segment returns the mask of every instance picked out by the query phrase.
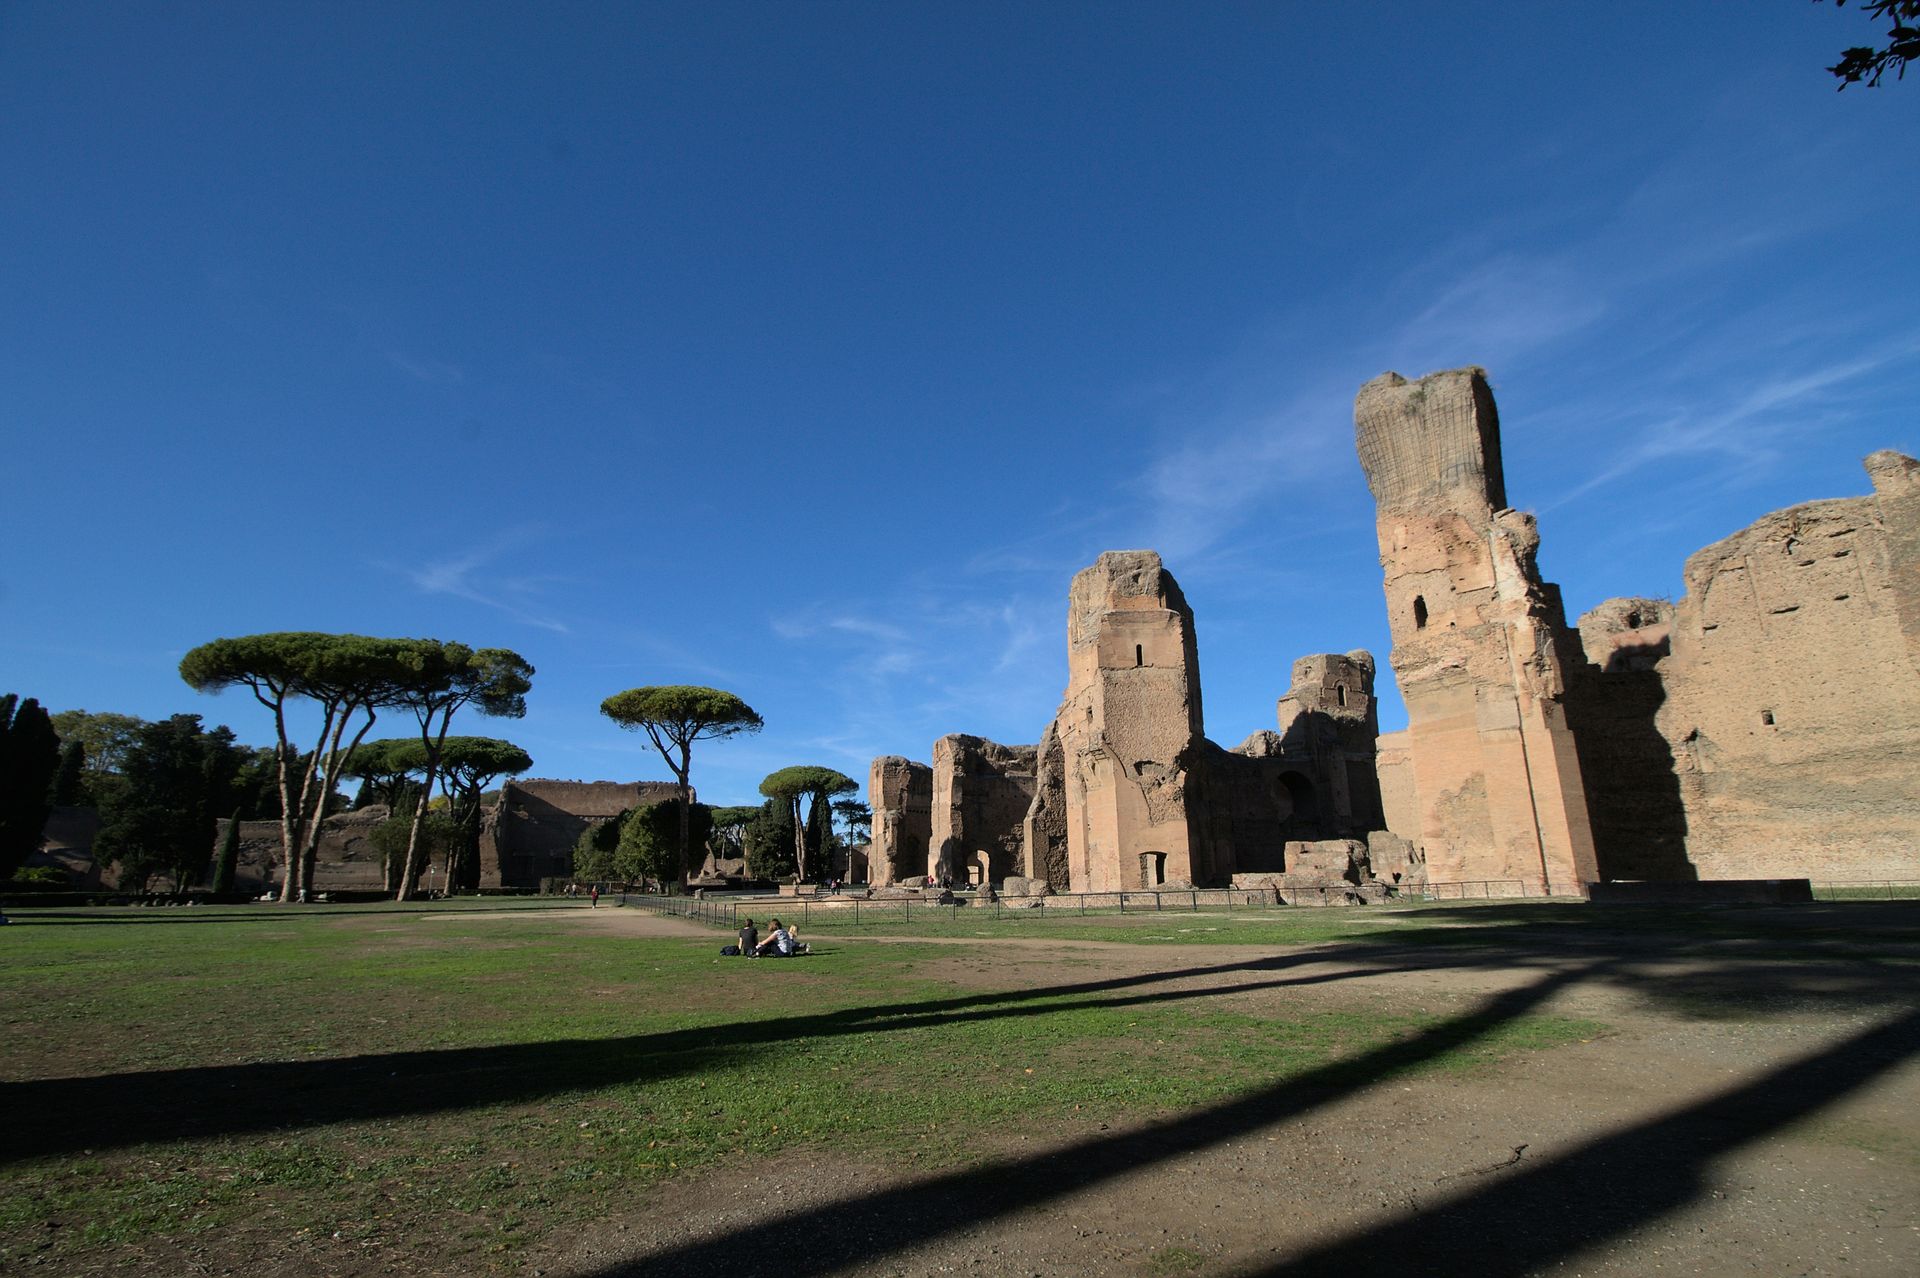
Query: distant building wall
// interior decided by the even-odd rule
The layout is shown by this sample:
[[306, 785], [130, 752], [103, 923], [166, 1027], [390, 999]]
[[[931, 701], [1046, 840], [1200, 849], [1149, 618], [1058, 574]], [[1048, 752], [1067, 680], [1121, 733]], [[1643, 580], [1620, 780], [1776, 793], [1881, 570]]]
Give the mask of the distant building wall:
[[573, 850], [586, 828], [614, 819], [632, 808], [670, 801], [677, 796], [676, 786], [666, 782], [588, 782], [535, 780], [505, 782], [493, 819], [481, 830], [481, 887], [534, 888], [547, 878], [563, 878], [571, 875]]

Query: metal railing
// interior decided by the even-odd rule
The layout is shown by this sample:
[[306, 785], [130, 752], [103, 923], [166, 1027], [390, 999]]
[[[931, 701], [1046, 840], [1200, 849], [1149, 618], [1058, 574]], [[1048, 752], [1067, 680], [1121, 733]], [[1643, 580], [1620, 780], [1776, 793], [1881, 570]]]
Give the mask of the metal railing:
[[1836, 880], [1814, 881], [1812, 887], [1814, 899], [1818, 901], [1875, 900], [1909, 900], [1920, 899], [1920, 879], [1881, 879], [1877, 880]]
[[1548, 894], [1538, 886], [1517, 880], [1486, 880], [1424, 885], [1364, 892], [1350, 885], [1272, 889], [1236, 888], [1053, 894], [1042, 898], [1000, 896], [990, 900], [969, 892], [956, 893], [956, 903], [943, 905], [931, 899], [870, 897], [851, 894], [805, 897], [708, 898], [622, 893], [617, 898], [624, 905], [733, 930], [748, 916], [763, 925], [769, 917], [781, 916], [802, 926], [902, 925], [920, 919], [929, 923], [1016, 919], [1052, 919], [1088, 916], [1333, 907], [1384, 900], [1416, 901], [1544, 899]]

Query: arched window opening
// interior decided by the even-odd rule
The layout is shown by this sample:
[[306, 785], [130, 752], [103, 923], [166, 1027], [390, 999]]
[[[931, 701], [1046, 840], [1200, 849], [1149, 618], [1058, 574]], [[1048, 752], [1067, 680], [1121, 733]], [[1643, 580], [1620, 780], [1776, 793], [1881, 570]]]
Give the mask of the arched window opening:
[[1416, 596], [1413, 605], [1413, 613], [1416, 629], [1424, 629], [1428, 620], [1428, 610], [1423, 596]]
[[1642, 618], [1639, 612], [1635, 611], [1627, 614], [1626, 621], [1626, 625], [1628, 629], [1636, 630], [1642, 627]]
[[1347, 706], [1347, 691], [1343, 685], [1336, 685], [1336, 696], [1338, 706], [1343, 707]]
[[1135, 666], [1140, 668], [1143, 664], [1143, 645], [1136, 644], [1135, 651]]

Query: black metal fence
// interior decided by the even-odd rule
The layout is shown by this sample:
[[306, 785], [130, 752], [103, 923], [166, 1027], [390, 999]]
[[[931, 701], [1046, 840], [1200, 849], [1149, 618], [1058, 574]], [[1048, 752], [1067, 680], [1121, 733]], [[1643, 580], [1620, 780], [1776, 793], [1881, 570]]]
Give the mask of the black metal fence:
[[931, 925], [992, 919], [1041, 920], [1100, 915], [1219, 912], [1338, 906], [1384, 900], [1412, 901], [1542, 899], [1547, 893], [1523, 881], [1490, 880], [1439, 884], [1364, 894], [1350, 886], [1268, 889], [1201, 889], [1100, 893], [1056, 894], [1042, 898], [1002, 897], [987, 900], [969, 892], [956, 894], [956, 904], [941, 905], [930, 899], [869, 897], [853, 894], [781, 897], [698, 897], [624, 893], [617, 898], [625, 905], [734, 930], [748, 917], [763, 925], [773, 916], [801, 926], [830, 928], [893, 925], [924, 921]]
[[1813, 897], [1819, 901], [1876, 900], [1920, 900], [1920, 879], [1871, 880], [1815, 881], [1812, 885]]

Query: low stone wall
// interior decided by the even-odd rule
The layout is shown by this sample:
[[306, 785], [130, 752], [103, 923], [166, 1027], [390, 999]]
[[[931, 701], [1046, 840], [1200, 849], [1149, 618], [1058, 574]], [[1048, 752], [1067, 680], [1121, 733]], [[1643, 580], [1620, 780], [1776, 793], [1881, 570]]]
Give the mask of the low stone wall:
[[1123, 912], [1178, 912], [1246, 906], [1305, 906], [1361, 904], [1370, 896], [1351, 885], [1341, 884], [1318, 888], [1312, 887], [1283, 890], [1272, 888], [1219, 888], [1156, 892], [1092, 893], [1002, 900], [1003, 905], [1036, 907], [1062, 911], [1119, 910]]

